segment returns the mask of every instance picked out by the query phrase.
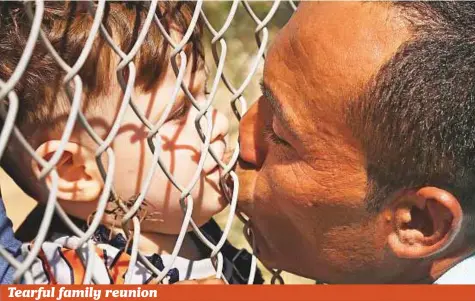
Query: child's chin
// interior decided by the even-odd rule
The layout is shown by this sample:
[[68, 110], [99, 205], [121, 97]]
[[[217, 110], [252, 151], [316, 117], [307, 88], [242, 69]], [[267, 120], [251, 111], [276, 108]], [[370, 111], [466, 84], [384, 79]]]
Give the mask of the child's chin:
[[193, 219], [195, 223], [198, 227], [200, 227], [204, 225], [225, 209], [227, 205], [228, 204], [224, 202], [217, 204], [219, 205], [214, 208], [207, 208], [210, 210], [203, 210], [203, 212], [201, 212], [200, 216], [193, 216]]

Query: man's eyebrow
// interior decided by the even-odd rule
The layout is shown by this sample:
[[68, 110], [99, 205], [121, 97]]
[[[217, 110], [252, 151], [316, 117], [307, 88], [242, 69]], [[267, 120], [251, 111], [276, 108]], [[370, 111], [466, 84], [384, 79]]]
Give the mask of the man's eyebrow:
[[261, 91], [264, 97], [271, 106], [274, 112], [284, 124], [285, 125], [291, 130], [289, 126], [289, 120], [284, 112], [284, 111], [281, 104], [277, 99], [277, 98], [270, 88], [267, 86], [263, 80], [262, 79], [260, 83]]

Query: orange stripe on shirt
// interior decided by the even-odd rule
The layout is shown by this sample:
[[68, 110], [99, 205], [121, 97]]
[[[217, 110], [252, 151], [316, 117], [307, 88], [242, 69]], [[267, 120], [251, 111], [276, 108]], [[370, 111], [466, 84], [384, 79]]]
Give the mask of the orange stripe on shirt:
[[72, 267], [74, 278], [74, 283], [71, 284], [82, 284], [84, 280], [85, 272], [85, 268], [83, 263], [81, 259], [75, 250], [62, 248], [63, 258], [68, 261], [69, 265]]
[[113, 262], [110, 269], [110, 274], [115, 285], [116, 284], [123, 284], [125, 280], [124, 278], [125, 274], [127, 271], [130, 259], [130, 257], [127, 253], [122, 250], [120, 250]]

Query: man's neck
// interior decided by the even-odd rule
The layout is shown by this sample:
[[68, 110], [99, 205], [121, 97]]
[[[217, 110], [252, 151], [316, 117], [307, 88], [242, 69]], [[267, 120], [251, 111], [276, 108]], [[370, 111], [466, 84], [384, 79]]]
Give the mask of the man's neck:
[[398, 283], [430, 284], [432, 284], [453, 267], [475, 253], [475, 249], [471, 248], [459, 248], [458, 251], [451, 252], [439, 259], [433, 260], [430, 262], [424, 260], [417, 264], [411, 264], [409, 269], [406, 270], [391, 282]]
[[453, 267], [464, 260], [468, 257], [472, 256], [475, 252], [475, 248], [466, 248], [466, 249], [453, 253], [441, 259], [434, 262], [431, 267], [430, 272], [430, 277], [433, 282], [444, 274]]

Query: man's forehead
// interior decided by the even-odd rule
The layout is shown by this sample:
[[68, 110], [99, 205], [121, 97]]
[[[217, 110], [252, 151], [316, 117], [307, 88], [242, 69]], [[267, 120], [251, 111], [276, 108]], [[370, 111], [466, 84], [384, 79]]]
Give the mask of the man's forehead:
[[311, 2], [302, 4], [292, 21], [296, 30], [291, 36], [294, 42], [299, 41], [318, 53], [326, 54], [325, 51], [330, 52], [334, 55], [346, 56], [350, 59], [353, 55], [368, 60], [381, 61], [381, 57], [393, 52], [393, 47], [400, 44], [397, 35], [403, 35], [407, 27], [405, 20], [396, 8], [389, 2]]
[[[325, 106], [335, 107], [335, 101], [345, 101], [356, 96], [373, 75], [391, 58], [401, 44], [408, 39], [407, 25], [390, 3], [358, 2], [303, 2], [296, 13], [277, 38], [269, 53], [264, 75], [264, 80], [286, 107], [295, 107], [307, 111], [309, 107], [319, 106], [324, 115], [328, 113]], [[293, 112], [301, 119], [301, 112]]]

